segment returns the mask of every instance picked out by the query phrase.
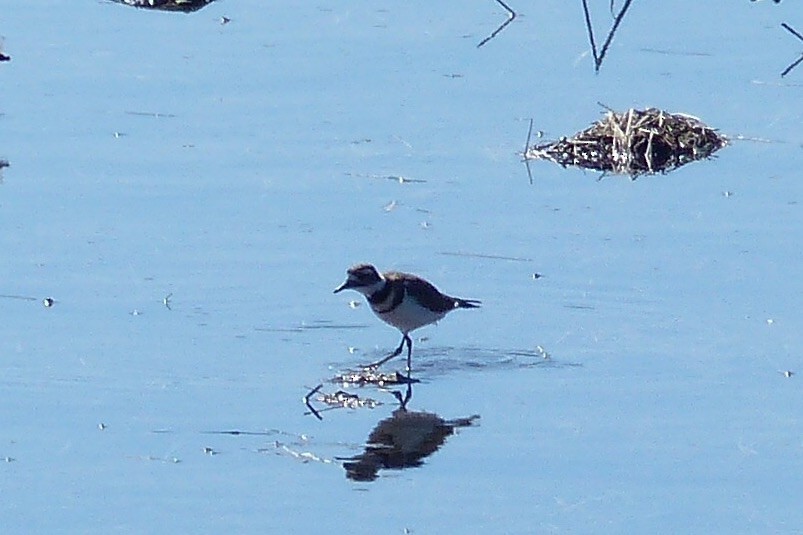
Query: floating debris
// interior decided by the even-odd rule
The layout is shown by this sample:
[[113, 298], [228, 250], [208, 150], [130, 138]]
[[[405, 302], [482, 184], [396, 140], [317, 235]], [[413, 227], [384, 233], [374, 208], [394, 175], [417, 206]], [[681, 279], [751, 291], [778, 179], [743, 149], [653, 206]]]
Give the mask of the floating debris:
[[173, 11], [189, 13], [202, 9], [216, 0], [110, 0], [113, 2], [138, 8], [166, 11]]
[[356, 394], [352, 394], [343, 390], [339, 390], [332, 394], [321, 393], [317, 398], [318, 401], [332, 407], [339, 407], [353, 409], [364, 408], [368, 408], [372, 409], [382, 404], [371, 398], [361, 398]]
[[275, 441], [272, 448], [268, 447], [256, 450], [261, 453], [270, 452], [275, 452], [279, 454], [288, 456], [305, 464], [312, 462], [319, 462], [325, 464], [332, 464], [336, 462], [331, 459], [325, 458], [308, 451], [300, 451], [279, 441]]
[[541, 345], [537, 345], [536, 348], [536, 352], [542, 359], [546, 360], [550, 360], [551, 356]]
[[360, 398], [358, 395], [340, 390], [332, 394], [320, 392], [324, 384], [319, 384], [304, 396], [303, 400], [310, 413], [320, 420], [322, 420], [320, 413], [312, 404], [313, 397], [315, 397], [315, 401], [325, 404], [327, 408], [321, 410], [328, 410], [340, 408], [346, 408], [353, 409], [366, 408], [373, 409], [383, 403], [370, 398]]
[[548, 160], [565, 167], [570, 165], [601, 172], [628, 175], [633, 179], [646, 174], [666, 173], [694, 161], [709, 158], [728, 143], [727, 139], [695, 117], [688, 115], [649, 108], [644, 110], [630, 109], [622, 114], [609, 110], [604, 118], [570, 138], [562, 138], [556, 142], [529, 146], [529, 140], [524, 154], [525, 160], [539, 159]]
[[384, 386], [417, 383], [418, 380], [409, 378], [408, 376], [396, 371], [392, 373], [378, 373], [375, 368], [367, 367], [357, 371], [349, 371], [336, 376], [330, 382], [348, 385], [364, 386], [369, 385]]

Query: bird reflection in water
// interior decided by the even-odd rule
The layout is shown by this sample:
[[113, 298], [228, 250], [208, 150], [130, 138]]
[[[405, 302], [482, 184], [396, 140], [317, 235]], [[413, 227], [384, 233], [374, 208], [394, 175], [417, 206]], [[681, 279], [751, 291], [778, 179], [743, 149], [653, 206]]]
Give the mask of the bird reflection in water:
[[369, 435], [364, 451], [360, 454], [349, 458], [340, 458], [346, 471], [347, 478], [356, 481], [374, 481], [378, 477], [379, 469], [402, 469], [421, 466], [426, 458], [438, 450], [445, 442], [446, 438], [454, 433], [456, 428], [473, 426], [479, 415], [449, 420], [445, 420], [436, 414], [425, 412], [410, 411], [406, 407], [412, 392], [412, 385], [408, 385], [406, 394], [403, 399], [401, 395], [397, 394], [401, 406], [389, 417], [379, 422]]

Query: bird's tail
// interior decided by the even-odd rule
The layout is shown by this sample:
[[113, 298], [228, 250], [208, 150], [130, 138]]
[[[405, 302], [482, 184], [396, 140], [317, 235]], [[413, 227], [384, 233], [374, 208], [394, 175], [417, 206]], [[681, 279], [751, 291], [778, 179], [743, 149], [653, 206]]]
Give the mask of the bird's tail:
[[455, 298], [455, 308], [479, 308], [481, 304], [481, 301], [473, 299], [467, 299]]

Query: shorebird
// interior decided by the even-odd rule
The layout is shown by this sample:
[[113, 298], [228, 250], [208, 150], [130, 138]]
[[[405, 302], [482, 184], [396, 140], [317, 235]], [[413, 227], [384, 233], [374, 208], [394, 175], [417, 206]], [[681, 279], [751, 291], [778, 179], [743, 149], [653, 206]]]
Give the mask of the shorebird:
[[407, 344], [407, 373], [411, 371], [411, 358], [413, 342], [409, 335], [411, 331], [438, 321], [451, 311], [460, 308], [477, 308], [481, 305], [479, 300], [457, 298], [442, 293], [429, 282], [413, 274], [392, 271], [380, 274], [374, 266], [369, 264], [358, 264], [348, 269], [346, 281], [334, 290], [334, 294], [346, 289], [352, 289], [361, 293], [365, 296], [372, 310], [380, 319], [399, 330], [403, 336], [400, 344], [391, 354], [374, 363], [367, 365], [367, 369], [375, 369], [400, 354]]

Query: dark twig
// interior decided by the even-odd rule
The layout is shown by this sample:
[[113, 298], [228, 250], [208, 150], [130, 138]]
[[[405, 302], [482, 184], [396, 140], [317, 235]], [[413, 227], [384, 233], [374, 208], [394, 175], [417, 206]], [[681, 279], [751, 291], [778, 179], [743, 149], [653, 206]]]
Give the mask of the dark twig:
[[[803, 62], [803, 55], [802, 53], [800, 58], [799, 58], [791, 64], [781, 73], [781, 77], [783, 77], [790, 72], [802, 62]], [[803, 36], [786, 23], [782, 23], [781, 26], [802, 41], [803, 41]]]
[[524, 152], [524, 154], [526, 154], [530, 146], [531, 135], [534, 122], [532, 118], [531, 118], [529, 122], [528, 134], [527, 137]]
[[803, 42], [803, 36], [794, 29], [785, 23], [782, 23], [781, 26], [788, 31], [794, 35]]
[[[598, 54], [594, 37], [593, 28], [587, 2], [587, 0], [582, 0], [584, 15], [595, 64], [595, 72], [598, 73], [604, 58], [615, 34], [633, 0], [625, 0], [623, 5], [618, 14], [615, 15], [613, 23], [605, 41]], [[611, 2], [611, 8], [614, 6]]]
[[592, 53], [596, 66], [597, 64], [597, 54], [596, 45], [593, 32], [593, 27], [591, 21], [590, 14], [588, 9], [587, 0], [582, 0], [582, 5], [583, 7], [585, 20], [590, 42], [592, 49]]
[[533, 120], [531, 117], [529, 124], [528, 133], [526, 141], [525, 148], [523, 154], [523, 160], [525, 164], [527, 171], [529, 179], [530, 185], [534, 184], [531, 170], [529, 163], [529, 158], [527, 158], [527, 154], [529, 150], [532, 131], [533, 125]]
[[596, 58], [596, 66], [595, 71], [599, 72], [602, 62], [609, 46], [612, 41], [613, 37], [633, 0], [625, 0], [623, 7], [616, 16], [613, 24], [605, 42], [603, 45], [598, 58]]
[[320, 391], [324, 384], [319, 384], [308, 393], [305, 395], [304, 400], [305, 404], [309, 410], [311, 414], [320, 420], [324, 420], [320, 414], [312, 405], [310, 401], [311, 397]]
[[508, 15], [508, 19], [504, 22], [492, 33], [478, 44], [477, 48], [481, 47], [489, 41], [494, 38], [507, 26], [517, 17], [516, 13], [506, 4], [501, 0], [494, 0], [499, 4], [506, 10]]
[[607, 111], [611, 113], [617, 113], [612, 108], [602, 102], [598, 101], [597, 100], [597, 105], [601, 107]]
[[781, 77], [783, 77], [790, 72], [802, 62], [803, 62], [803, 55], [800, 55], [802, 56], [795, 61], [781, 73]]

